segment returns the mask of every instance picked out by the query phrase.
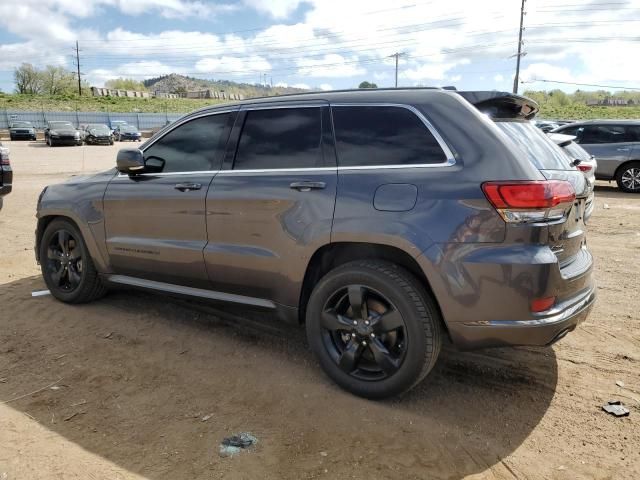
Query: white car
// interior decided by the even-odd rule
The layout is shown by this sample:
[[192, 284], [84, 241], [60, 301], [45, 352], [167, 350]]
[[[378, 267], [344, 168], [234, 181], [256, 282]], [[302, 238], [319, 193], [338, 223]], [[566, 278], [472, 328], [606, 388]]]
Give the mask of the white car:
[[594, 198], [595, 174], [597, 166], [597, 162], [595, 157], [589, 153], [574, 141], [576, 138], [575, 136], [556, 133], [550, 133], [548, 134], [552, 141], [562, 148], [571, 161], [584, 175], [589, 185], [590, 193], [585, 206], [585, 219], [589, 218], [593, 210], [594, 204], [593, 202]]

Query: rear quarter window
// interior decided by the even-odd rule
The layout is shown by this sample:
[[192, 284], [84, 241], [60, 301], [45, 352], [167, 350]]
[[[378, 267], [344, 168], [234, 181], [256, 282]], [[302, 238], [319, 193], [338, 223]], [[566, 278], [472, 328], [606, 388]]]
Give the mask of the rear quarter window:
[[353, 167], [364, 166], [405, 165], [438, 164], [446, 162], [447, 158], [441, 146], [422, 120], [411, 110], [398, 106], [332, 106], [332, 110], [339, 166]]
[[[525, 121], [496, 121], [496, 124], [503, 133], [522, 151], [524, 155], [534, 166], [540, 170], [568, 170], [572, 168], [570, 164], [570, 159], [546, 134], [529, 122]], [[564, 135], [567, 132], [561, 131]]]

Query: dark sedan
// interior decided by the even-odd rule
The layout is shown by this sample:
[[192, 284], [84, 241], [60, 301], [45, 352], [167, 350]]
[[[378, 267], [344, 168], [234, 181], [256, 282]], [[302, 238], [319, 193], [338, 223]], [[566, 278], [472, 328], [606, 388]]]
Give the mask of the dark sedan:
[[141, 141], [142, 136], [138, 129], [134, 126], [130, 125], [121, 125], [117, 126], [114, 132], [114, 136], [115, 140], [120, 141], [125, 141], [129, 140], [134, 141]]
[[81, 145], [82, 141], [80, 133], [70, 122], [64, 121], [49, 121], [46, 128], [45, 127], [44, 135], [46, 143], [51, 147], [64, 144], [69, 145]]
[[85, 127], [84, 143], [89, 144], [96, 144], [113, 145], [114, 141], [111, 129], [107, 125], [103, 124], [90, 124]]
[[25, 121], [15, 121], [10, 124], [9, 130], [10, 140], [17, 140], [21, 139], [32, 140], [36, 141], [36, 131], [31, 122]]

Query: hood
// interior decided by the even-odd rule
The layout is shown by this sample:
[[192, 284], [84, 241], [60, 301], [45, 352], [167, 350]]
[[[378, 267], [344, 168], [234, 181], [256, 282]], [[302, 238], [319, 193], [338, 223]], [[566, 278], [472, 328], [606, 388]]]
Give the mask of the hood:
[[111, 135], [111, 132], [106, 130], [103, 130], [92, 129], [88, 130], [88, 133], [94, 136], [101, 137], [106, 137]]
[[117, 169], [115, 167], [106, 171], [93, 174], [83, 175], [78, 175], [72, 176], [63, 182], [61, 183], [68, 184], [73, 184], [92, 183], [101, 181], [105, 181], [112, 177], [117, 173]]
[[29, 127], [25, 126], [25, 127], [16, 126], [14, 127], [10, 127], [9, 130], [35, 130], [35, 128], [33, 127]]

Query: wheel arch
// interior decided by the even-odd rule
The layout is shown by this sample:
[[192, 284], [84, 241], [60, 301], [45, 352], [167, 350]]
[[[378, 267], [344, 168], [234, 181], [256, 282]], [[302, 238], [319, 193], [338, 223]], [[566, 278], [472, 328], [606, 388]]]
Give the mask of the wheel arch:
[[300, 295], [298, 313], [298, 322], [303, 325], [306, 311], [306, 307], [312, 291], [317, 282], [327, 273], [336, 267], [355, 260], [385, 260], [403, 267], [416, 277], [431, 296], [443, 320], [442, 325], [448, 335], [448, 330], [437, 298], [426, 275], [415, 258], [405, 251], [397, 247], [383, 244], [356, 242], [337, 242], [322, 246], [314, 252], [309, 262], [305, 273]]

